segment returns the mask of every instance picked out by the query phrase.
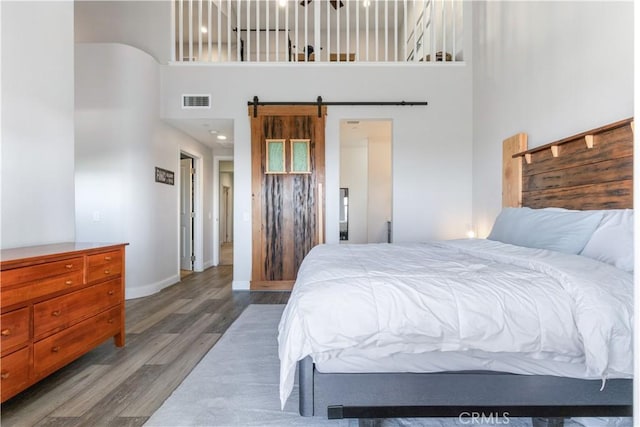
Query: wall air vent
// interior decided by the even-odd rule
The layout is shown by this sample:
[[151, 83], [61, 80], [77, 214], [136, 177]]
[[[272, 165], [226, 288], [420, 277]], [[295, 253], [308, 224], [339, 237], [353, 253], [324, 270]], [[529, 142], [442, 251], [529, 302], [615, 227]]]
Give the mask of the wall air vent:
[[208, 109], [211, 108], [211, 95], [207, 94], [208, 95], [182, 95], [182, 109], [195, 109], [204, 108]]

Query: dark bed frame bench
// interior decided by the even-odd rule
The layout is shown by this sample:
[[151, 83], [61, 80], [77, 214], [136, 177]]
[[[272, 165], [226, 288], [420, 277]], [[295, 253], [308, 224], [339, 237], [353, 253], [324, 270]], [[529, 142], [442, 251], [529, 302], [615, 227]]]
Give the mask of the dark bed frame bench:
[[324, 373], [317, 371], [311, 358], [307, 357], [298, 363], [299, 394], [300, 412], [301, 416], [319, 416], [331, 419], [348, 418], [435, 417], [455, 417], [479, 414], [496, 419], [516, 417], [536, 417], [551, 418], [609, 416], [632, 416], [632, 399], [633, 381], [629, 379], [609, 379], [601, 392], [602, 381], [538, 375], [522, 375], [485, 371], [426, 373]]

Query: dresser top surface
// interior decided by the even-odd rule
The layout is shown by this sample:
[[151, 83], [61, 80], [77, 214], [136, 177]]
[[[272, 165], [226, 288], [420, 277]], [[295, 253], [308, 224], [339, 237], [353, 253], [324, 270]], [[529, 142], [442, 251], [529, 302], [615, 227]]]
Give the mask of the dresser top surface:
[[20, 264], [31, 261], [46, 261], [52, 259], [76, 255], [88, 252], [97, 252], [112, 249], [119, 249], [129, 243], [109, 243], [87, 242], [65, 242], [63, 243], [49, 244], [43, 245], [3, 249], [0, 252], [0, 264], [2, 269], [10, 268], [15, 264]]

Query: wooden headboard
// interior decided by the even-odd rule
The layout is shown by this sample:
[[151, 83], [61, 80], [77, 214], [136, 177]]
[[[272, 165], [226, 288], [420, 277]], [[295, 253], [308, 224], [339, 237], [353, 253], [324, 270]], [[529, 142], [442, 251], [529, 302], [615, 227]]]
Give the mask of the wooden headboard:
[[633, 208], [633, 148], [634, 120], [630, 118], [575, 135], [526, 151], [526, 134], [519, 134], [505, 140], [503, 144], [503, 207], [515, 207], [524, 206], [533, 208], [554, 207], [589, 210], [594, 209], [612, 209]]

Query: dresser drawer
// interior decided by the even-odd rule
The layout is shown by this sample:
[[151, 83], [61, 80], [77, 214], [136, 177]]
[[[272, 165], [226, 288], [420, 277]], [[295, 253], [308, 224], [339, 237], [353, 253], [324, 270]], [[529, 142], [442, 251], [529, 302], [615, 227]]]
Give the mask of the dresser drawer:
[[[83, 270], [70, 272], [51, 278], [37, 282], [25, 283], [20, 286], [9, 288], [2, 288], [1, 306], [6, 307], [41, 297], [61, 291], [70, 290], [83, 286]], [[3, 274], [3, 281], [4, 279], [4, 271]]]
[[65, 274], [75, 271], [82, 271], [84, 265], [84, 261], [83, 257], [76, 257], [65, 260], [52, 262], [26, 267], [4, 270], [2, 272], [2, 279], [1, 283], [2, 288], [9, 287], [13, 285]]
[[81, 322], [61, 331], [34, 344], [34, 371], [36, 378], [41, 378], [61, 367], [100, 344], [107, 339], [120, 331], [120, 307], [118, 306]]
[[0, 359], [0, 390], [1, 400], [3, 401], [16, 394], [24, 388], [29, 383], [30, 348], [26, 347]]
[[34, 305], [34, 339], [38, 340], [47, 335], [69, 326], [119, 304], [122, 299], [122, 292], [120, 279], [115, 279], [42, 302]]
[[2, 349], [2, 353], [4, 354], [20, 346], [28, 343], [30, 336], [30, 323], [29, 308], [27, 307], [13, 311], [0, 315], [0, 332]]
[[88, 283], [107, 278], [119, 276], [122, 272], [122, 255], [121, 251], [113, 251], [87, 256], [87, 277]]

